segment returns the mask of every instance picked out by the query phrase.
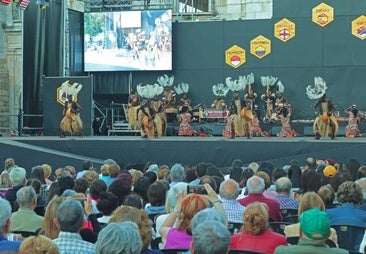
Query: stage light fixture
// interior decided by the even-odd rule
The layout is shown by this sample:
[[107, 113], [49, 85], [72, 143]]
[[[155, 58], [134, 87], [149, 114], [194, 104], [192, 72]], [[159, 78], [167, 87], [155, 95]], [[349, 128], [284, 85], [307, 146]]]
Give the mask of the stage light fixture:
[[23, 9], [27, 9], [26, 8], [30, 2], [30, 0], [20, 0], [18, 1], [16, 6], [19, 8], [25, 10]]
[[0, 0], [0, 3], [4, 5], [7, 5], [11, 3], [13, 1], [11, 0]]

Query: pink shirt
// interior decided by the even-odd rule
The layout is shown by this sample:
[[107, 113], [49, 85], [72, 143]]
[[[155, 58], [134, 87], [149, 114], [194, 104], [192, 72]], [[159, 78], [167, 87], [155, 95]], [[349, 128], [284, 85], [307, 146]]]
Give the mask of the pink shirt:
[[171, 228], [168, 232], [166, 242], [164, 248], [167, 249], [172, 249], [176, 248], [185, 249], [189, 250], [190, 244], [192, 240], [192, 236], [187, 234], [186, 231], [180, 231], [175, 228]]

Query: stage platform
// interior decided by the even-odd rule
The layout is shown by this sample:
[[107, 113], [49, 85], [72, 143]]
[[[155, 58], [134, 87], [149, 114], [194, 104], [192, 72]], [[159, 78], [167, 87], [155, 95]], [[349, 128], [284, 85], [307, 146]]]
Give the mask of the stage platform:
[[346, 162], [350, 158], [355, 158], [365, 165], [366, 138], [352, 138], [338, 137], [334, 140], [327, 139], [321, 140], [316, 140], [311, 137], [281, 138], [275, 137], [256, 137], [251, 139], [243, 138], [228, 139], [221, 137], [188, 137], [168, 136], [155, 139], [144, 139], [139, 136], [102, 136], [68, 137], [61, 139], [55, 136], [32, 136], [28, 137], [0, 137], [0, 160], [3, 161], [9, 157], [15, 158], [17, 164], [29, 170], [34, 166], [44, 163], [50, 164], [53, 169], [67, 165], [71, 165], [80, 170], [82, 160], [89, 160], [93, 162], [95, 168], [99, 168], [104, 159], [111, 158], [122, 164], [128, 163], [143, 164], [148, 161], [153, 161], [159, 164], [170, 164], [178, 162], [187, 165], [194, 165], [201, 161], [211, 162], [220, 167], [229, 166], [234, 159], [241, 159], [244, 163], [257, 162], [271, 162], [277, 167], [287, 165], [291, 159], [296, 159], [302, 164], [308, 156], [320, 159], [332, 158], [333, 160]]

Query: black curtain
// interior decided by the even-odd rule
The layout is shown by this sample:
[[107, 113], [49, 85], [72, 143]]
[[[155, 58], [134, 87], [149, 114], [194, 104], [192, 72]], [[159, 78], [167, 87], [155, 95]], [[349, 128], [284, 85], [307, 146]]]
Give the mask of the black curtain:
[[[42, 114], [42, 75], [49, 76], [59, 76], [63, 74], [63, 49], [64, 45], [63, 20], [63, 0], [52, 0], [48, 8], [43, 10], [32, 1], [24, 11], [23, 38], [23, 49], [24, 53], [23, 60], [23, 111], [27, 114]], [[41, 124], [33, 122], [40, 118], [25, 118], [24, 124], [29, 126]]]
[[84, 32], [83, 19], [83, 13], [71, 10], [68, 10], [69, 25], [68, 30], [69, 28], [69, 58], [70, 76], [85, 76], [85, 73], [83, 71], [83, 36]]

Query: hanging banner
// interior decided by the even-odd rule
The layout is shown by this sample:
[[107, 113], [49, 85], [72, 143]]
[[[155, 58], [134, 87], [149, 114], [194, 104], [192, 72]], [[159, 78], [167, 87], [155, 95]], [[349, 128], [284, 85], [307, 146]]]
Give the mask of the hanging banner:
[[274, 28], [274, 36], [284, 42], [286, 42], [294, 37], [295, 37], [296, 25], [291, 21], [285, 18], [279, 21], [280, 22], [275, 23]]
[[358, 38], [362, 40], [364, 40], [366, 37], [366, 16], [364, 15], [363, 15], [352, 21], [352, 34]]
[[324, 3], [322, 3], [312, 9], [312, 21], [317, 24], [323, 27], [327, 25], [333, 21], [334, 19], [334, 8]]
[[246, 62], [246, 53], [244, 49], [236, 45], [234, 45], [225, 51], [225, 60], [226, 64], [227, 64], [234, 68], [237, 68]]
[[267, 38], [261, 35], [259, 35], [250, 42], [250, 53], [261, 59], [271, 53], [271, 41]]

